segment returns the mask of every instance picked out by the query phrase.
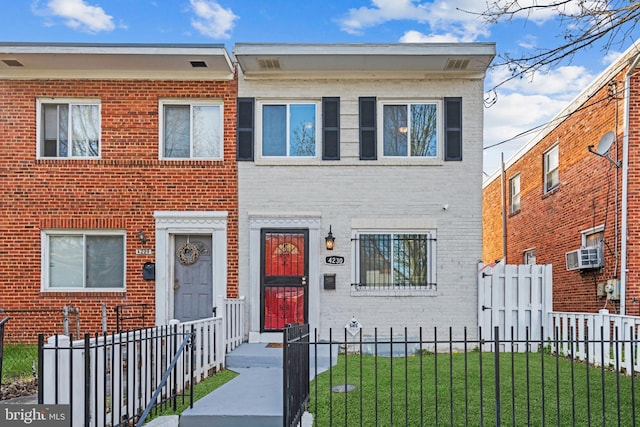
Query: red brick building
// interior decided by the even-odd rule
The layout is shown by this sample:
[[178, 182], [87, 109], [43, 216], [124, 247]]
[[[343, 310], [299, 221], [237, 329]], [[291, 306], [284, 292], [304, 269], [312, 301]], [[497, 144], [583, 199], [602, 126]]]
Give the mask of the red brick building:
[[[61, 313], [46, 311], [71, 306], [79, 310], [81, 332], [100, 332], [105, 304], [108, 331], [115, 330], [115, 306], [144, 307], [146, 326], [166, 323], [170, 318], [188, 319], [210, 314], [217, 295], [237, 296], [237, 168], [235, 158], [235, 134], [237, 84], [229, 57], [223, 45], [90, 45], [0, 44], [0, 307], [10, 318], [9, 333], [30, 336], [36, 332], [60, 332]], [[207, 283], [201, 289], [195, 290], [198, 281]]]
[[[640, 79], [637, 50], [635, 45], [626, 52], [549, 123], [537, 136], [506, 162], [504, 175], [499, 170], [485, 182], [483, 190], [483, 261], [488, 262], [505, 257], [508, 264], [536, 263], [553, 265], [553, 302], [555, 311], [595, 312], [604, 307], [613, 312], [639, 316], [640, 284]], [[503, 233], [503, 205], [505, 210], [506, 239]]]

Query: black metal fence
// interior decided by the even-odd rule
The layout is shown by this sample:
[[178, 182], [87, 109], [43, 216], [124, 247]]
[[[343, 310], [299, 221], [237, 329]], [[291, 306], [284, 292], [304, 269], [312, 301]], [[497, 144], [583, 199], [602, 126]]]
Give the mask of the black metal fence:
[[[618, 340], [617, 330], [608, 338], [593, 339], [587, 330], [582, 340], [563, 340], [556, 329], [548, 340], [530, 340], [528, 329], [524, 339], [515, 339], [513, 329], [509, 339], [500, 339], [499, 330], [487, 335], [481, 328], [472, 338], [466, 329], [458, 336], [450, 329], [444, 338], [438, 329], [425, 330], [421, 328], [414, 334], [404, 331], [361, 330], [353, 336], [346, 330], [337, 337], [330, 332], [328, 341], [319, 341], [317, 334], [308, 342], [285, 333], [285, 375], [304, 375], [307, 364], [319, 375], [312, 379], [308, 392], [304, 386], [285, 380], [285, 426], [301, 425], [300, 418], [287, 416], [309, 411], [314, 419], [314, 426], [358, 426], [513, 425], [633, 426], [640, 424], [638, 394], [640, 345], [638, 328], [631, 328], [625, 340]], [[611, 360], [623, 360], [630, 358], [632, 370], [626, 370], [592, 360], [608, 360], [604, 352], [627, 352], [615, 355]], [[598, 352], [598, 357], [577, 358], [574, 350], [579, 347], [590, 353]], [[307, 363], [300, 353], [312, 353], [311, 362]], [[602, 330], [599, 337], [609, 336]]]
[[[7, 317], [1, 320], [0, 321], [0, 390], [1, 392], [2, 384], [2, 379], [3, 367], [4, 345], [4, 335], [5, 325], [8, 321], [11, 318]], [[0, 392], [0, 400], [2, 395]]]
[[[175, 410], [178, 404], [187, 402], [192, 406], [194, 378], [194, 331], [181, 333], [175, 325], [118, 333], [95, 335], [85, 334], [82, 340], [74, 341], [73, 337], [57, 336], [49, 338], [46, 344], [43, 333], [38, 336], [39, 379], [38, 404], [69, 404], [72, 416], [71, 426], [127, 426], [135, 424], [151, 401], [154, 408], [152, 415], [162, 408], [171, 407]], [[178, 358], [177, 367], [169, 370], [173, 360], [185, 346], [184, 341], [187, 334], [191, 338], [185, 354]], [[155, 394], [164, 379], [164, 384]]]
[[309, 396], [309, 373], [310, 369], [309, 360], [309, 324], [304, 325], [290, 324], [284, 328], [283, 363], [283, 378], [284, 384], [283, 389], [284, 393], [283, 397], [284, 425], [289, 426], [300, 424]]

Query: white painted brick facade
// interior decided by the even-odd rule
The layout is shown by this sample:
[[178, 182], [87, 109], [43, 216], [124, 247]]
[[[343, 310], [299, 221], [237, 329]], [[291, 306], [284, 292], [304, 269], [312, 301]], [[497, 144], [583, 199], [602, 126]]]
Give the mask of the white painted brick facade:
[[[481, 203], [483, 112], [483, 83], [481, 79], [408, 78], [316, 79], [246, 80], [239, 76], [239, 97], [256, 97], [256, 103], [267, 99], [319, 100], [324, 96], [340, 96], [341, 161], [322, 161], [320, 143], [317, 161], [273, 161], [259, 158], [260, 133], [256, 133], [256, 161], [239, 163], [239, 292], [247, 296], [251, 309], [250, 330], [258, 330], [259, 298], [257, 275], [256, 242], [250, 239], [250, 217], [288, 216], [307, 215], [319, 219], [319, 229], [309, 231], [318, 256], [310, 261], [313, 272], [310, 277], [310, 319], [312, 327], [319, 327], [321, 338], [328, 338], [328, 328], [342, 329], [353, 316], [363, 325], [365, 334], [372, 335], [375, 326], [379, 335], [402, 334], [407, 326], [409, 336], [417, 336], [418, 327], [423, 327], [425, 336], [431, 336], [437, 326], [440, 338], [447, 338], [450, 325], [458, 338], [466, 326], [470, 337], [475, 336], [477, 327], [477, 263], [481, 257]], [[367, 161], [359, 161], [358, 122], [358, 99], [362, 96], [374, 96], [379, 99], [424, 100], [441, 100], [445, 97], [463, 97], [463, 161], [406, 162], [385, 160]], [[366, 293], [352, 288], [352, 221], [372, 219], [390, 222], [417, 219], [437, 224], [437, 292], [427, 296], [358, 296]], [[326, 273], [336, 273], [336, 290], [323, 290], [321, 276]], [[335, 238], [335, 251], [329, 252], [324, 247], [324, 239], [330, 224]], [[343, 266], [324, 265], [326, 255], [343, 255], [346, 260]]]

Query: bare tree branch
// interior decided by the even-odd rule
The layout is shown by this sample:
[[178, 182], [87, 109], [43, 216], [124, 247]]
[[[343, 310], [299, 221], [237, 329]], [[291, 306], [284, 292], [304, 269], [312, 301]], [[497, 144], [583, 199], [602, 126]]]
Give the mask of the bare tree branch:
[[571, 60], [577, 52], [590, 48], [599, 43], [604, 53], [608, 52], [616, 46], [621, 46], [632, 37], [635, 26], [640, 19], [640, 2], [636, 0], [559, 0], [553, 1], [535, 0], [530, 4], [526, 4], [521, 0], [494, 0], [486, 3], [486, 10], [481, 13], [468, 12], [480, 16], [489, 24], [508, 22], [521, 17], [535, 21], [544, 12], [555, 15], [559, 30], [557, 36], [562, 40], [557, 46], [550, 48], [535, 48], [533, 52], [517, 55], [507, 52], [499, 54], [492, 67], [507, 66], [510, 72], [509, 77], [495, 84], [491, 91], [516, 78], [532, 77], [535, 73]]

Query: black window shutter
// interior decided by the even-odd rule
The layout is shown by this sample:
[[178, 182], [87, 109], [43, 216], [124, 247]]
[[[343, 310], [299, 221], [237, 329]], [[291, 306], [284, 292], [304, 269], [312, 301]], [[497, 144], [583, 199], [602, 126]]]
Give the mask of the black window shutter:
[[237, 147], [236, 159], [239, 161], [254, 161], [254, 108], [255, 102], [254, 98], [237, 98], [237, 122], [236, 139]]
[[445, 130], [445, 146], [444, 161], [462, 161], [462, 98], [460, 97], [444, 98], [445, 112], [444, 110]]
[[360, 160], [377, 160], [376, 123], [376, 97], [359, 97], [359, 128], [360, 150]]
[[340, 97], [322, 97], [322, 104], [323, 126], [322, 133], [323, 137], [322, 158], [324, 160], [340, 160]]

